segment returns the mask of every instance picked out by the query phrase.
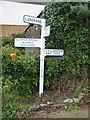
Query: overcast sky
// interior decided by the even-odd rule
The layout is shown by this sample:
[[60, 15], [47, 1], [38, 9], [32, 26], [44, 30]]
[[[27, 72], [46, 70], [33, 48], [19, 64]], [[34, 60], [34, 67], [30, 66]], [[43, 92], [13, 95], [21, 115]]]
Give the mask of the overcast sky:
[[2, 1], [6, 1], [19, 2], [32, 2], [35, 3], [33, 2], [37, 3], [35, 2], [40, 3], [47, 2], [51, 2], [53, 0], [4, 0]]
[[45, 5], [30, 4], [22, 3], [10, 2], [6, 1], [8, 2], [4, 1], [0, 1], [0, 24], [4, 24], [19, 25], [23, 25], [28, 24], [23, 22], [23, 17], [24, 15], [28, 15], [36, 17], [40, 14], [43, 9], [44, 9]]
[[[44, 9], [45, 5], [40, 5], [43, 4], [43, 2], [46, 2], [47, 5], [48, 1], [52, 1], [52, 2], [56, 0], [13, 0], [11, 1], [19, 1], [17, 2], [10, 2], [10, 0], [4, 1], [5, 0], [1, 1], [0, 2], [0, 24], [10, 24], [19, 25], [23, 25], [28, 24], [23, 22], [23, 17], [24, 15], [28, 15], [36, 17], [40, 14], [43, 9]], [[34, 2], [32, 3], [37, 2], [41, 2], [38, 4], [32, 4], [28, 3], [30, 4], [24, 3], [17, 3], [20, 2]], [[69, 1], [71, 0], [57, 0], [58, 1]], [[85, 2], [86, 1], [88, 0], [83, 0]], [[78, 0], [78, 1], [82, 1], [82, 0]], [[76, 1], [74, 0], [73, 0], [72, 1]]]
[[34, 2], [32, 3], [36, 2], [35, 3], [43, 4], [41, 3], [54, 2], [89, 2], [90, 0], [7, 0], [5, 1], [10, 1], [23, 2]]

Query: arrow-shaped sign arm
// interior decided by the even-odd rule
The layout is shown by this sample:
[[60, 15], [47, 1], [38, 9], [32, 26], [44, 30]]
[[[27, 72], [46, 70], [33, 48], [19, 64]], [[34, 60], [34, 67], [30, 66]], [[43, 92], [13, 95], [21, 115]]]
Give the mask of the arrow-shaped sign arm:
[[46, 21], [44, 20], [46, 19], [42, 19], [31, 16], [27, 15], [25, 15], [23, 16], [23, 20], [26, 24], [27, 23], [37, 24], [43, 26], [43, 23], [44, 25]]

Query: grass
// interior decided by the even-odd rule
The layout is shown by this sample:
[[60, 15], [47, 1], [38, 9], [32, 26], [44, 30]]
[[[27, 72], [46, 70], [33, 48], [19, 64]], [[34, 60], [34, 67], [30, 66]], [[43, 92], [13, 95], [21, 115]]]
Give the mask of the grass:
[[[40, 97], [37, 91], [37, 93], [34, 93], [31, 95], [26, 96], [28, 97], [24, 96], [19, 96], [15, 91], [11, 91], [6, 89], [6, 91], [3, 91], [2, 101], [3, 103], [3, 117], [6, 118], [4, 117], [9, 118], [23, 118], [27, 117], [27, 118], [31, 116], [32, 112], [36, 109], [38, 105], [43, 104], [48, 102], [46, 101], [51, 101], [51, 100], [55, 102], [55, 104], [59, 104], [63, 103], [64, 100], [67, 99], [67, 95], [66, 97], [64, 93], [64, 95], [62, 94], [61, 96], [60, 92], [57, 91], [59, 90], [48, 91], [44, 92], [44, 94]], [[68, 110], [79, 110], [80, 108], [80, 106], [73, 104], [75, 105], [71, 104], [73, 105], [65, 106], [64, 110], [65, 109]], [[81, 86], [77, 86], [76, 90], [75, 88], [75, 93], [72, 94], [74, 95], [78, 95], [78, 93], [80, 93], [82, 91]], [[87, 91], [89, 90], [85, 89], [86, 92], [87, 94]], [[66, 93], [68, 92], [66, 91], [65, 91]]]
[[42, 103], [44, 103], [46, 101], [55, 100], [55, 99], [59, 102], [63, 100], [60, 96], [57, 95], [59, 94], [53, 94], [53, 91], [52, 94], [49, 92], [46, 93], [48, 94], [44, 93], [40, 98], [37, 92], [36, 94], [35, 94], [31, 96], [31, 95], [27, 97], [23, 97], [19, 96], [16, 94], [15, 95], [15, 91], [7, 91], [9, 92], [4, 92], [3, 95], [3, 116], [8, 118], [11, 117], [22, 117], [24, 113], [26, 117], [27, 116], [30, 116], [32, 112], [33, 111], [37, 108], [36, 107]]
[[3, 104], [3, 117], [9, 118], [9, 117], [13, 118], [11, 117], [22, 117], [22, 114], [25, 114], [26, 116], [30, 115], [30, 114], [32, 111], [32, 109], [33, 111], [37, 103], [32, 104], [34, 103], [32, 102], [31, 101], [30, 103], [29, 98], [31, 98], [31, 96], [25, 97], [18, 96], [18, 95], [14, 93], [16, 92], [9, 92], [11, 91], [3, 93], [3, 100], [2, 98]]

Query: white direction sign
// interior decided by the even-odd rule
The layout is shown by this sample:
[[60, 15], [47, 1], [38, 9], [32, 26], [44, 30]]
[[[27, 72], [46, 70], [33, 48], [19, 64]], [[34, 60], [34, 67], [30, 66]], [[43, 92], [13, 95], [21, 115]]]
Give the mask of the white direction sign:
[[43, 32], [43, 37], [51, 35], [50, 34], [50, 26], [46, 26], [48, 27], [43, 28], [44, 34]]
[[32, 16], [24, 15], [23, 20], [25, 23], [29, 23], [41, 25], [41, 26], [46, 23], [44, 22], [47, 20], [38, 18]]
[[45, 56], [63, 56], [64, 54], [64, 50], [62, 49], [45, 49], [45, 53], [44, 51]]
[[14, 44], [14, 46], [17, 47], [41, 47], [42, 46], [41, 41], [41, 39], [37, 39], [29, 38], [15, 38], [14, 41], [15, 39]]

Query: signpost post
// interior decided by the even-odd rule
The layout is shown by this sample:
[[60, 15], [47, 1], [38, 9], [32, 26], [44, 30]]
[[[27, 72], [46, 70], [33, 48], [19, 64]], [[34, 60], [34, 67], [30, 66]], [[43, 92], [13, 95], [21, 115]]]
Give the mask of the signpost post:
[[44, 82], [44, 58], [45, 58], [44, 54], [45, 44], [44, 32], [43, 28], [44, 30], [45, 26], [46, 22], [45, 21], [42, 25], [41, 31], [41, 35], [42, 45], [40, 52], [40, 77], [39, 90], [39, 92], [40, 96], [43, 92], [43, 90], [44, 84], [43, 86]]
[[46, 20], [44, 19], [37, 18], [30, 16], [26, 15], [23, 17], [23, 21], [26, 23], [29, 23], [41, 25], [42, 26], [41, 31], [41, 39], [26, 38], [15, 38], [14, 45], [16, 47], [40, 47], [40, 75], [39, 90], [39, 94], [40, 96], [43, 92], [44, 82], [44, 62], [45, 56], [63, 56], [64, 54], [64, 50], [62, 49], [45, 49], [45, 36], [49, 36], [50, 32], [50, 26], [47, 26], [46, 28]]

